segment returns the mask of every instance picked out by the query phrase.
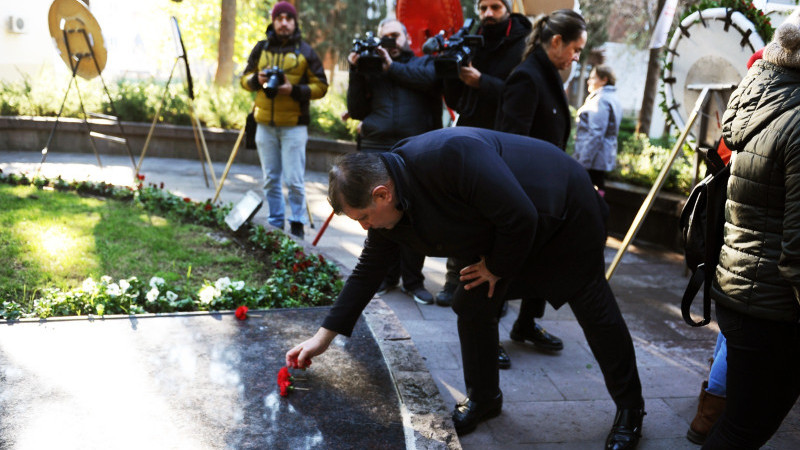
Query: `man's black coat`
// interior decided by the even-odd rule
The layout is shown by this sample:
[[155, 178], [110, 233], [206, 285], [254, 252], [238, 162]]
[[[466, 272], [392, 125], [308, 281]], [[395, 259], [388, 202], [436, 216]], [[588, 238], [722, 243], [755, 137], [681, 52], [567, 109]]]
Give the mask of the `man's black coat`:
[[484, 255], [490, 272], [507, 280], [512, 280], [509, 295], [523, 289], [548, 299], [556, 307], [560, 307], [603, 270], [603, 254], [607, 208], [596, 192], [584, 168], [558, 148], [546, 142], [521, 136], [467, 127], [454, 127], [431, 132], [399, 142], [392, 151], [381, 155], [395, 184], [399, 208], [404, 211], [403, 219], [392, 229], [370, 229], [359, 261], [323, 325], [327, 329], [349, 336], [361, 312], [377, 290], [391, 258], [400, 242], [427, 256], [457, 257], [475, 261]]
[[402, 52], [389, 68], [388, 72], [365, 75], [351, 68], [347, 98], [348, 111], [353, 119], [362, 120], [361, 130], [362, 143], [367, 146], [385, 146], [387, 150], [394, 144], [400, 140], [442, 127], [442, 102], [431, 56], [415, 57], [412, 51], [408, 50]]
[[569, 137], [571, 125], [571, 116], [561, 77], [559, 73], [541, 46], [537, 46], [534, 50], [514, 71], [508, 78], [504, 86], [496, 123], [496, 130], [533, 137], [547, 141], [564, 150]]

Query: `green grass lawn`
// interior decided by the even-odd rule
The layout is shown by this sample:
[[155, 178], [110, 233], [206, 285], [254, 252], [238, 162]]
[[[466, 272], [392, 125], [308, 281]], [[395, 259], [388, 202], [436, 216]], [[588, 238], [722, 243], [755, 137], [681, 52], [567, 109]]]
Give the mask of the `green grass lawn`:
[[86, 197], [70, 192], [44, 191], [31, 186], [13, 186], [0, 184], [0, 291], [0, 300], [13, 300], [27, 306], [40, 290], [49, 286], [65, 290], [79, 286], [88, 276], [96, 280], [107, 274], [115, 280], [134, 276], [146, 281], [157, 275], [170, 282], [183, 284], [195, 291], [202, 287], [204, 279], [212, 281], [224, 276], [256, 285], [262, 284], [269, 274], [266, 267], [231, 241], [220, 243], [209, 236], [212, 230], [203, 226], [184, 223], [177, 219], [152, 214], [131, 203], [95, 197]]

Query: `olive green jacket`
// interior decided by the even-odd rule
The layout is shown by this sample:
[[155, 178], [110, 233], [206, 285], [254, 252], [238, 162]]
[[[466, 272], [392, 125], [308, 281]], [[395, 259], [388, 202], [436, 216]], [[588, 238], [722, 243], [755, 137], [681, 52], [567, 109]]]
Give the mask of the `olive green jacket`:
[[719, 303], [747, 315], [770, 320], [796, 322], [800, 317], [800, 71], [783, 67], [762, 60], [755, 63], [729, 100], [728, 108], [723, 117], [723, 134], [726, 144], [734, 151], [725, 209], [724, 243], [712, 288], [712, 297]]

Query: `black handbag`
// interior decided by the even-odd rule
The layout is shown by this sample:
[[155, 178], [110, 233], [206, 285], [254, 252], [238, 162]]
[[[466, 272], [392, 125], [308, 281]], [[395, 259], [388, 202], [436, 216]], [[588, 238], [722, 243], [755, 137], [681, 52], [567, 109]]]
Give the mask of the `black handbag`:
[[245, 148], [248, 149], [254, 150], [257, 148], [255, 140], [256, 128], [256, 122], [254, 116], [254, 111], [251, 111], [247, 116], [246, 120], [245, 131]]

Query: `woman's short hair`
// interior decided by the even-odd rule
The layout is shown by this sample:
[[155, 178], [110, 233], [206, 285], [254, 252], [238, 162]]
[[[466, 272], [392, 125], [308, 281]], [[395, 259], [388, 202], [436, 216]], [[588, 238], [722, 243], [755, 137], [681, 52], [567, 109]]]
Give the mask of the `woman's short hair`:
[[616, 76], [613, 70], [610, 66], [603, 64], [595, 66], [593, 69], [599, 79], [603, 79], [603, 78], [607, 79], [606, 85], [613, 86], [616, 82]]

